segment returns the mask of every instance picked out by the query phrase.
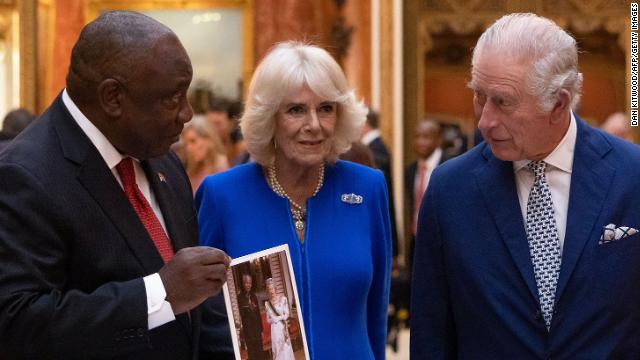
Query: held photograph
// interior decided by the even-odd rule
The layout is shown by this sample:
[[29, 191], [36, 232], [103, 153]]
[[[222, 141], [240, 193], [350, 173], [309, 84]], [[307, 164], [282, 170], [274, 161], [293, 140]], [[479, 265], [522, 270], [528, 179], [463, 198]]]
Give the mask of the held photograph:
[[287, 245], [283, 245], [234, 259], [227, 273], [227, 281], [223, 289], [236, 360], [303, 360], [310, 359], [292, 266]]

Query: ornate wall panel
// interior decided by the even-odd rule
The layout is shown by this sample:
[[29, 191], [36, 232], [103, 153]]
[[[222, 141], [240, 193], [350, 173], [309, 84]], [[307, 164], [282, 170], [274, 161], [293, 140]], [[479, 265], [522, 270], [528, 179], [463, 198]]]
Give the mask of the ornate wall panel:
[[19, 53], [19, 26], [17, 20], [17, 10], [8, 2], [4, 2], [0, 7], [0, 126], [5, 113], [20, 105], [20, 100], [19, 91], [20, 87], [19, 74], [19, 57], [14, 55]]
[[53, 50], [52, 61], [55, 66], [49, 67], [51, 79], [49, 86], [48, 98], [49, 102], [65, 87], [66, 77], [69, 64], [71, 51], [85, 22], [84, 17], [84, 4], [83, 0], [55, 1], [55, 10], [56, 14], [64, 14], [64, 16], [55, 16], [53, 35]]
[[[627, 108], [625, 91], [627, 31], [626, 26], [629, 9], [628, 1], [614, 0], [567, 0], [561, 1], [539, 0], [521, 0], [517, 1], [497, 0], [484, 1], [476, 0], [420, 0], [419, 4], [420, 16], [417, 26], [419, 37], [416, 49], [424, 75], [417, 86], [424, 88], [424, 105], [417, 109], [419, 116], [431, 114], [457, 122], [464, 130], [471, 131], [475, 126], [471, 102], [471, 93], [465, 86], [469, 78], [470, 58], [471, 50], [480, 34], [499, 17], [512, 12], [533, 12], [552, 19], [575, 36], [581, 49], [580, 60], [581, 71], [585, 74], [581, 111], [590, 122], [599, 123], [610, 113]], [[410, 119], [406, 126], [413, 129], [415, 119]], [[413, 48], [409, 47], [404, 50], [410, 53]]]
[[17, 3], [19, 13], [20, 71], [20, 102], [22, 106], [32, 111], [37, 111], [38, 100], [37, 55], [37, 4], [36, 0], [22, 0]]
[[[216, 10], [239, 10], [241, 13], [241, 40], [242, 44], [241, 57], [235, 60], [242, 63], [241, 78], [241, 84], [238, 85], [241, 94], [246, 88], [254, 67], [254, 17], [254, 0], [191, 0], [187, 1], [183, 0], [85, 0], [85, 23], [97, 17], [100, 12], [108, 10], [134, 10], [146, 12], [152, 12], [163, 10], [172, 12], [189, 11], [199, 10], [208, 13], [202, 15], [206, 15], [216, 16], [212, 13]], [[194, 67], [194, 79], [195, 81], [196, 69], [194, 54], [190, 54]], [[215, 59], [210, 59], [211, 62], [215, 63]], [[208, 45], [202, 44], [203, 48]], [[236, 31], [232, 29], [228, 31]]]

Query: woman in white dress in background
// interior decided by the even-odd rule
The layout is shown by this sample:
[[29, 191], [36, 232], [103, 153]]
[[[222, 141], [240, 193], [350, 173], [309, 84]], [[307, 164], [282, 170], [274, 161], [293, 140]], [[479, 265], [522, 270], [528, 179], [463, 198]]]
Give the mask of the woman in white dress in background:
[[266, 287], [271, 299], [265, 302], [265, 307], [267, 315], [267, 319], [271, 326], [271, 340], [272, 358], [275, 360], [294, 360], [294, 356], [291, 343], [290, 337], [288, 332], [287, 321], [290, 311], [287, 297], [276, 294], [275, 286], [272, 279], [268, 278], [265, 282]]

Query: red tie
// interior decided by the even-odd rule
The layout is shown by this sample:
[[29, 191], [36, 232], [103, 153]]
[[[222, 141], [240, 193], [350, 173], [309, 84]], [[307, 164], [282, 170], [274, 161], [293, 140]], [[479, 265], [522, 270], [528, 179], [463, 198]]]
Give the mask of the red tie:
[[173, 255], [173, 251], [171, 243], [162, 226], [149, 203], [144, 196], [137, 185], [134, 172], [133, 163], [131, 158], [124, 158], [116, 167], [123, 185], [124, 190], [129, 200], [138, 216], [154, 243], [157, 249], [165, 263], [169, 261]]
[[423, 197], [425, 189], [425, 177], [427, 169], [426, 163], [422, 161], [418, 161], [418, 186], [414, 190], [414, 206], [413, 221], [412, 228], [414, 237], [417, 232], [417, 227], [418, 215], [420, 207]]

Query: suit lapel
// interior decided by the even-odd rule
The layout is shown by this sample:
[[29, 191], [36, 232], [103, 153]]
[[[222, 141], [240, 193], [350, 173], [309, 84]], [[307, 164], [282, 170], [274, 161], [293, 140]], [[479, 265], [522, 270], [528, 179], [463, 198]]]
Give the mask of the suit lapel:
[[141, 163], [156, 199], [160, 207], [169, 237], [176, 252], [180, 249], [186, 247], [193, 246], [188, 237], [189, 232], [186, 226], [186, 220], [176, 208], [180, 206], [172, 187], [169, 185], [169, 181], [175, 181], [175, 179], [166, 178], [167, 170], [161, 160], [155, 159], [141, 162]]
[[106, 215], [116, 227], [126, 241], [132, 252], [142, 265], [146, 273], [150, 274], [158, 271], [164, 264], [154, 244], [123, 191], [97, 151], [93, 149], [88, 155], [79, 172], [78, 179], [104, 211]]
[[488, 159], [487, 163], [476, 171], [476, 178], [478, 186], [483, 195], [484, 201], [494, 219], [497, 228], [531, 294], [537, 303], [539, 298], [525, 230], [520, 208], [515, 181], [513, 166], [511, 162], [501, 161], [492, 155], [489, 147], [484, 148], [483, 155]]
[[601, 212], [613, 179], [615, 175], [615, 169], [606, 164], [602, 157], [612, 148], [606, 139], [581, 121], [577, 120], [578, 129], [572, 171], [566, 231], [563, 249], [561, 269], [556, 292], [556, 303], [563, 293], [579, 258], [583, 251], [587, 242], [592, 239], [597, 219]]
[[163, 262], [151, 239], [112, 173], [95, 147], [73, 119], [64, 105], [60, 94], [52, 106], [52, 118], [60, 143], [65, 158], [78, 166], [77, 179], [98, 204], [126, 241], [133, 254], [137, 258], [145, 272], [150, 274], [158, 271], [162, 267]]

